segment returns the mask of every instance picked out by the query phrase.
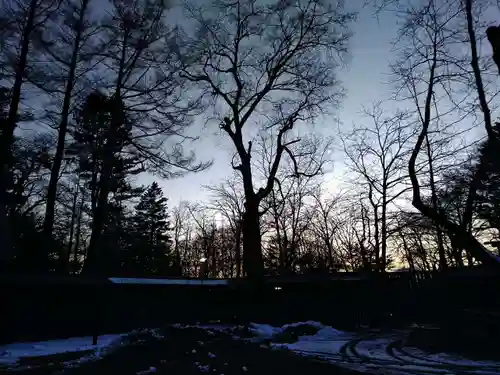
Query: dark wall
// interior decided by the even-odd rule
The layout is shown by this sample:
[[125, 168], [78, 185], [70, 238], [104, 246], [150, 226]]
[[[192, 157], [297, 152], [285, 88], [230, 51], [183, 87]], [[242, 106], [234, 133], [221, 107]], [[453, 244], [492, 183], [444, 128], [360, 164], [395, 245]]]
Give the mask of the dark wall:
[[178, 322], [186, 323], [205, 322], [216, 320], [227, 323], [265, 322], [275, 324], [307, 320], [318, 320], [341, 329], [353, 329], [360, 323], [384, 326], [396, 326], [418, 321], [445, 320], [457, 309], [474, 308], [499, 310], [500, 279], [496, 276], [447, 276], [428, 278], [417, 283], [408, 275], [375, 275], [363, 278], [310, 280], [272, 280], [257, 290], [244, 281], [215, 286], [183, 285], [114, 284], [106, 280], [99, 281], [80, 278], [54, 277], [24, 277], [0, 279], [1, 310], [0, 329], [0, 341], [5, 342], [59, 338], [92, 335], [96, 330], [100, 333], [126, 332], [136, 328], [155, 327]]

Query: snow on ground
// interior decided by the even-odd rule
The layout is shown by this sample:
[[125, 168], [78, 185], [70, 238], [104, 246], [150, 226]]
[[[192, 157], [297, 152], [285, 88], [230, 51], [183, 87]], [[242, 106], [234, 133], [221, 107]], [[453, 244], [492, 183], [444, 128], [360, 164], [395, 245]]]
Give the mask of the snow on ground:
[[357, 371], [379, 374], [456, 374], [500, 374], [500, 362], [471, 360], [447, 354], [430, 354], [416, 348], [404, 346], [404, 332], [385, 334], [374, 332], [362, 335], [343, 332], [316, 322], [304, 322], [278, 327], [274, 327], [263, 324], [252, 324], [250, 329], [258, 338], [268, 340], [276, 337], [288, 328], [301, 325], [309, 325], [319, 328], [316, 334], [303, 336], [293, 343], [272, 343], [270, 347], [279, 348], [285, 348], [302, 355], [311, 356], [329, 361], [337, 365]]
[[[471, 360], [461, 357], [448, 354], [429, 354], [417, 348], [405, 346], [405, 338], [408, 332], [399, 331], [390, 333], [371, 331], [361, 334], [345, 332], [313, 321], [288, 324], [279, 327], [253, 323], [247, 326], [215, 324], [173, 325], [177, 328], [186, 328], [195, 327], [205, 329], [208, 333], [223, 332], [238, 340], [248, 340], [265, 344], [272, 349], [287, 349], [301, 355], [319, 358], [330, 362], [335, 365], [360, 372], [389, 375], [436, 374], [440, 375], [461, 374], [489, 375], [500, 374], [500, 362]], [[0, 368], [17, 366], [23, 357], [43, 357], [61, 353], [84, 352], [80, 358], [63, 363], [68, 367], [78, 366], [83, 362], [99, 359], [105, 354], [127, 343], [132, 334], [148, 333], [157, 338], [163, 338], [158, 330], [140, 330], [125, 334], [99, 336], [98, 346], [92, 346], [92, 337], [73, 338], [61, 340], [12, 344], [0, 347]], [[291, 343], [283, 343], [283, 338], [294, 340], [292, 335], [287, 334], [292, 329], [301, 326], [308, 326], [317, 329], [316, 333], [304, 334]], [[143, 370], [140, 375], [156, 373], [156, 367], [150, 366]], [[213, 350], [207, 352], [207, 356], [212, 360], [218, 356]], [[202, 372], [207, 371], [208, 366], [197, 363], [198, 370]], [[206, 345], [208, 351], [210, 343], [197, 342], [201, 347]], [[248, 339], [248, 331], [255, 337]], [[192, 349], [192, 354], [196, 353], [196, 349]], [[297, 333], [305, 331], [298, 329]]]
[[103, 335], [98, 337], [98, 342], [96, 346], [92, 346], [92, 337], [77, 337], [65, 339], [36, 342], [25, 342], [10, 344], [4, 346], [0, 346], [0, 366], [6, 366], [10, 367], [18, 364], [21, 359], [27, 357], [42, 357], [65, 353], [85, 352], [90, 351], [91, 353], [86, 355], [78, 360], [80, 362], [93, 359], [98, 359], [103, 354], [116, 347], [122, 345], [124, 338], [129, 334], [112, 334], [110, 335]]

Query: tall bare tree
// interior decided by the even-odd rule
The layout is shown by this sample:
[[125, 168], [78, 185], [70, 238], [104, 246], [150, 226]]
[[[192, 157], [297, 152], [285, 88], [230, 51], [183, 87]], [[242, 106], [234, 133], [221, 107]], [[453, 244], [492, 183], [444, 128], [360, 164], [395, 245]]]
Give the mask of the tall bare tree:
[[[187, 6], [190, 17], [195, 23], [196, 33], [188, 44], [192, 51], [188, 56], [181, 56], [184, 62], [198, 62], [184, 69], [184, 77], [199, 84], [206, 95], [211, 95], [224, 106], [223, 115], [219, 117], [221, 128], [232, 141], [239, 163], [233, 163], [233, 168], [241, 173], [245, 198], [245, 211], [243, 220], [244, 256], [244, 265], [247, 275], [252, 278], [260, 278], [263, 274], [262, 249], [259, 216], [259, 205], [272, 191], [276, 175], [283, 157], [296, 158], [294, 147], [301, 141], [292, 132], [298, 124], [313, 120], [322, 109], [338, 101], [340, 92], [334, 74], [340, 56], [345, 52], [348, 36], [347, 27], [354, 16], [343, 11], [342, 2], [327, 3], [320, 0], [296, 1], [273, 1], [269, 3], [261, 3], [254, 0], [215, 0], [208, 8]], [[260, 122], [275, 139], [276, 151], [271, 172], [262, 188], [256, 189], [252, 166], [252, 140], [247, 138], [252, 132], [251, 126]]]

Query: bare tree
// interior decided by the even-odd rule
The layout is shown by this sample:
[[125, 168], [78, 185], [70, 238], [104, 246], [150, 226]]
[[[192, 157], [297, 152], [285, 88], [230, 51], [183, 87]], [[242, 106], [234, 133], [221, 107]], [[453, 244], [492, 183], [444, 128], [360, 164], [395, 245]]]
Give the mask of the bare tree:
[[[292, 131], [298, 123], [310, 121], [325, 107], [339, 100], [339, 91], [333, 74], [338, 61], [337, 57], [345, 51], [348, 38], [347, 27], [353, 16], [342, 10], [341, 1], [331, 5], [319, 0], [290, 2], [278, 1], [262, 4], [254, 0], [216, 0], [206, 9], [188, 6], [189, 16], [195, 21], [197, 33], [188, 44], [192, 52], [187, 56], [181, 56], [182, 61], [198, 63], [185, 68], [183, 74], [187, 79], [198, 83], [206, 95], [210, 94], [224, 106], [220, 127], [230, 138], [234, 146], [239, 162], [233, 164], [233, 168], [242, 174], [245, 199], [245, 210], [243, 222], [244, 254], [244, 263], [247, 276], [258, 279], [263, 273], [262, 249], [259, 216], [259, 204], [273, 191], [275, 177], [283, 157], [295, 158], [294, 146], [300, 142], [300, 138], [294, 138]], [[252, 141], [245, 141], [251, 125], [260, 122], [275, 139], [276, 151], [271, 172], [263, 187], [255, 190], [252, 166]], [[300, 175], [303, 171], [297, 170], [295, 174]]]
[[178, 276], [183, 276], [182, 258], [181, 254], [182, 240], [183, 230], [187, 220], [187, 213], [185, 209], [185, 205], [181, 203], [177, 206], [173, 208], [172, 213], [173, 237], [173, 241], [175, 261], [174, 260], [175, 267], [175, 271]]
[[[409, 160], [409, 173], [413, 189], [413, 206], [423, 214], [451, 234], [455, 242], [463, 243], [474, 258], [486, 264], [498, 267], [499, 262], [473, 235], [460, 225], [454, 222], [441, 211], [435, 209], [432, 205], [426, 204], [422, 198], [421, 189], [416, 169], [417, 159], [428, 134], [430, 125], [434, 117], [440, 114], [434, 105], [433, 101], [443, 83], [448, 82], [450, 65], [464, 70], [466, 65], [461, 65], [454, 61], [450, 62], [449, 55], [449, 46], [454, 44], [457, 40], [457, 31], [449, 28], [457, 14], [466, 19], [467, 35], [470, 48], [469, 59], [473, 71], [457, 75], [452, 82], [456, 84], [461, 77], [472, 85], [477, 91], [484, 122], [488, 136], [493, 133], [491, 123], [491, 117], [482, 80], [476, 43], [475, 30], [477, 24], [473, 18], [472, 1], [458, 2], [444, 2], [439, 4], [434, 0], [428, 0], [426, 4], [412, 13], [419, 16], [411, 18], [405, 35], [409, 35], [412, 42], [411, 48], [420, 51], [419, 57], [424, 56], [425, 62], [419, 63], [412, 59], [401, 65], [402, 69], [397, 71], [407, 89], [412, 93], [421, 125], [421, 129]], [[472, 212], [477, 178], [475, 178], [470, 189], [465, 215], [471, 218]]]
[[209, 206], [212, 208], [223, 216], [227, 222], [234, 238], [234, 249], [236, 268], [236, 278], [240, 278], [242, 274], [241, 240], [242, 236], [242, 222], [244, 210], [244, 198], [243, 193], [240, 188], [239, 176], [235, 174], [234, 178], [227, 179], [221, 184], [217, 186], [207, 186], [206, 189], [212, 194], [212, 201]]
[[308, 200], [311, 201], [313, 189], [317, 185], [317, 181], [312, 177], [301, 176], [297, 177], [293, 177], [293, 167], [289, 165], [276, 178], [275, 187], [269, 196], [266, 200], [266, 206], [269, 224], [268, 225], [271, 230], [266, 234], [274, 237], [274, 243], [278, 251], [278, 269], [280, 274], [284, 274], [288, 272], [293, 272], [296, 264], [300, 257], [300, 245], [312, 220], [313, 214], [313, 210]]
[[187, 206], [187, 209], [190, 214], [193, 221], [198, 230], [198, 234], [195, 238], [195, 244], [201, 248], [202, 257], [198, 258], [201, 264], [201, 270], [200, 277], [207, 277], [210, 273], [214, 278], [217, 277], [218, 265], [218, 253], [216, 245], [216, 235], [217, 227], [214, 218], [210, 213], [205, 206], [198, 204], [192, 204]]
[[335, 238], [337, 230], [341, 225], [343, 208], [340, 205], [342, 202], [343, 197], [342, 192], [327, 198], [323, 197], [324, 193], [320, 186], [312, 193], [312, 197], [314, 200], [314, 217], [311, 222], [312, 230], [316, 237], [320, 239], [320, 243], [327, 249], [327, 268], [330, 273], [337, 268], [337, 250], [335, 247]]
[[368, 193], [367, 197], [372, 207], [376, 255], [376, 260], [380, 269], [385, 271], [386, 267], [388, 236], [388, 211], [391, 204], [409, 190], [405, 183], [408, 177], [405, 170], [406, 160], [409, 154], [408, 142], [413, 135], [412, 127], [408, 121], [409, 117], [407, 113], [397, 113], [391, 116], [384, 115], [381, 103], [376, 103], [371, 110], [365, 111], [371, 120], [372, 124], [365, 127], [359, 127], [342, 139], [345, 153], [347, 157], [349, 168], [365, 181], [363, 185], [368, 187]]

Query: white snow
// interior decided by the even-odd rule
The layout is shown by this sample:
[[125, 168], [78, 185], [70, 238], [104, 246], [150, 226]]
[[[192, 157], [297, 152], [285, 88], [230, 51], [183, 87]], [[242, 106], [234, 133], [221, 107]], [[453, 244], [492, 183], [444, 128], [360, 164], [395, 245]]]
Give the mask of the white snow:
[[210, 352], [208, 353], [208, 357], [212, 359], [216, 358], [216, 355]]
[[325, 326], [319, 322], [313, 321], [307, 321], [303, 322], [299, 322], [288, 324], [286, 324], [281, 327], [274, 327], [270, 325], [266, 324], [250, 323], [249, 331], [256, 336], [256, 340], [251, 341], [256, 341], [260, 339], [269, 339], [282, 333], [288, 329], [306, 325], [317, 328], [319, 330], [323, 329]]
[[92, 337], [78, 337], [58, 340], [54, 340], [39, 342], [25, 342], [9, 344], [4, 346], [0, 346], [0, 366], [3, 365], [11, 366], [17, 364], [22, 357], [40, 357], [53, 355], [63, 353], [88, 351], [92, 351], [92, 355], [99, 356], [104, 351], [112, 347], [121, 345], [123, 338], [129, 334], [114, 334], [112, 335], [105, 335], [99, 336], [97, 346], [92, 346]]
[[149, 366], [149, 369], [141, 371], [136, 373], [136, 375], [146, 375], [157, 372], [156, 367], [151, 366], [150, 368]]
[[250, 323], [249, 330], [252, 334], [253, 334], [258, 338], [271, 338], [281, 332], [281, 329], [278, 327], [274, 327], [266, 324], [262, 324]]
[[[431, 374], [440, 375], [462, 374], [489, 375], [500, 374], [500, 362], [472, 360], [458, 356], [447, 354], [431, 354], [414, 347], [406, 347], [403, 343], [408, 332], [400, 331], [385, 333], [373, 330], [358, 334], [341, 331], [314, 321], [309, 321], [289, 324], [277, 327], [266, 324], [251, 323], [249, 329], [255, 336], [252, 341], [270, 341], [269, 348], [284, 348], [295, 352], [300, 355], [311, 356], [331, 362], [336, 365], [352, 370], [371, 374], [396, 375]], [[295, 343], [273, 343], [273, 340], [288, 328], [307, 325], [318, 328], [317, 334], [300, 336]], [[238, 328], [230, 329], [223, 327], [228, 331], [233, 332]], [[241, 370], [246, 371], [244, 365]]]
[[208, 372], [210, 370], [210, 366], [208, 365], [198, 365], [197, 367], [199, 371], [204, 372]]
[[[300, 354], [318, 357], [344, 367], [363, 372], [378, 374], [414, 374], [418, 373], [433, 374], [447, 374], [459, 372], [463, 374], [477, 374], [479, 370], [483, 374], [500, 374], [500, 362], [486, 361], [476, 361], [446, 354], [436, 354], [432, 355], [416, 348], [410, 348], [393, 345], [402, 341], [403, 334], [368, 334], [363, 337], [337, 330], [331, 327], [323, 326], [315, 335], [299, 337], [297, 342], [289, 344], [271, 344], [275, 347], [286, 348]], [[274, 330], [280, 332], [283, 328]]]

